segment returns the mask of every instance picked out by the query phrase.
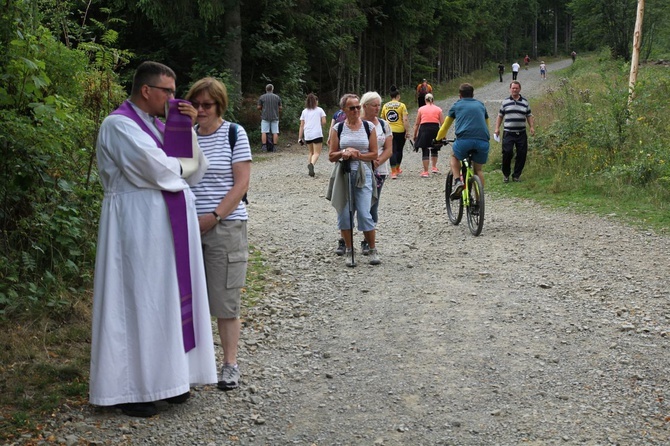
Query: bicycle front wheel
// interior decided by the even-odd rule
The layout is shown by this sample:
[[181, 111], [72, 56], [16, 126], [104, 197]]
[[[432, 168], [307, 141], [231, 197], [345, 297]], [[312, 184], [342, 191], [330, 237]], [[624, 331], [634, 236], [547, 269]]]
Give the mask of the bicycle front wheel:
[[463, 203], [462, 196], [457, 199], [453, 200], [450, 198], [453, 188], [453, 173], [450, 172], [447, 176], [445, 186], [445, 196], [446, 206], [448, 217], [451, 223], [455, 225], [459, 224], [462, 218], [463, 214]]
[[469, 190], [469, 205], [467, 208], [467, 216], [469, 229], [474, 236], [480, 235], [484, 224], [485, 206], [484, 188], [481, 180], [476, 174], [470, 179]]

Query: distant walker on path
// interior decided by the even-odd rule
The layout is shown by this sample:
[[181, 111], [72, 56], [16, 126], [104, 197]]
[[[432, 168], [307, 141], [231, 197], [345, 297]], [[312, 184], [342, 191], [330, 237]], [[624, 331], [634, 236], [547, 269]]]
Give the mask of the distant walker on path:
[[423, 79], [421, 83], [417, 86], [416, 91], [417, 104], [419, 108], [426, 105], [425, 98], [427, 94], [432, 93], [432, 86], [428, 83], [426, 79]]
[[512, 78], [513, 80], [517, 80], [518, 73], [520, 68], [520, 66], [518, 62], [514, 62], [512, 65]]
[[266, 93], [259, 97], [257, 109], [261, 111], [261, 129], [262, 151], [267, 151], [268, 147], [267, 140], [267, 133], [272, 132], [272, 144], [276, 146], [278, 142], [279, 124], [279, 115], [282, 109], [282, 102], [280, 97], [273, 92], [274, 88], [272, 84], [267, 84], [266, 89]]

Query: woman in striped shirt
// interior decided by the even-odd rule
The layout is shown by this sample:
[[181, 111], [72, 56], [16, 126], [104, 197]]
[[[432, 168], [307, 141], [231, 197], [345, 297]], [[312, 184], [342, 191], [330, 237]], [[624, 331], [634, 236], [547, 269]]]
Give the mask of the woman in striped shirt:
[[[369, 247], [369, 263], [373, 266], [381, 263], [376, 249], [375, 238], [375, 223], [370, 212], [373, 194], [372, 185], [373, 168], [370, 163], [378, 159], [378, 147], [376, 130], [373, 124], [361, 119], [361, 107], [358, 96], [354, 94], [345, 94], [340, 101], [340, 108], [346, 113], [346, 119], [331, 129], [329, 152], [329, 158], [330, 162], [349, 161], [350, 177], [348, 182], [351, 186], [349, 193], [350, 200], [338, 214], [338, 226], [346, 247], [346, 264], [351, 267], [355, 266], [352, 241], [352, 228], [350, 220], [350, 206], [353, 201], [359, 230], [364, 233], [365, 240]], [[359, 175], [359, 169], [364, 169], [362, 176], [365, 182], [360, 187], [356, 186]]]
[[[240, 332], [240, 305], [241, 289], [245, 283], [248, 255], [247, 226], [248, 215], [243, 199], [249, 185], [252, 155], [247, 135], [241, 125], [233, 125], [223, 119], [228, 103], [226, 86], [214, 78], [205, 78], [196, 82], [185, 96], [197, 111], [197, 130], [199, 146], [210, 162], [210, 166], [201, 182], [191, 189], [197, 198], [196, 207], [198, 212], [211, 316], [216, 317], [224, 355], [224, 362], [218, 386], [221, 390], [229, 390], [238, 387], [240, 375], [236, 357]], [[231, 130], [236, 131], [236, 135], [228, 135]]]

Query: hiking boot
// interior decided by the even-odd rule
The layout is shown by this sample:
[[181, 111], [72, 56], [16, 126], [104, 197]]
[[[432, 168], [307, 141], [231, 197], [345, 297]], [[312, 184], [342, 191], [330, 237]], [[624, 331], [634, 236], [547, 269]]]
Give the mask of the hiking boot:
[[459, 199], [463, 190], [464, 185], [460, 178], [454, 182], [454, 183], [450, 197], [453, 200]]
[[361, 249], [362, 255], [368, 256], [367, 255], [369, 254], [370, 250], [370, 249], [369, 245], [367, 241], [363, 240], [362, 242], [361, 240]]
[[427, 171], [423, 171], [420, 175], [421, 178], [430, 178], [430, 173]]
[[307, 167], [308, 167], [308, 172], [310, 177], [314, 177], [315, 176], [314, 165], [311, 163], [309, 163]]
[[221, 390], [225, 391], [234, 389], [239, 387], [240, 371], [237, 365], [228, 364], [224, 364], [221, 374], [221, 379], [216, 386]]
[[345, 242], [343, 238], [340, 238], [338, 241], [338, 246], [335, 252], [338, 256], [341, 256], [345, 254], [346, 247]]
[[369, 255], [368, 253], [369, 259], [369, 264], [372, 265], [379, 265], [381, 262], [378, 252], [376, 248], [371, 248], [373, 249], [369, 249]]
[[354, 260], [354, 253], [353, 249], [347, 249], [346, 252], [346, 266], [349, 267], [354, 267], [357, 265], [356, 264]]
[[509, 176], [504, 176], [503, 181], [505, 183], [509, 183]]

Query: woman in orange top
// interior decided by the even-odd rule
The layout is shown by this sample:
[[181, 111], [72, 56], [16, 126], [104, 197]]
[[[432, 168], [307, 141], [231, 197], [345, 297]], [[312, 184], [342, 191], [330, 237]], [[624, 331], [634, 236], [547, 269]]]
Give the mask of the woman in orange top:
[[443, 121], [443, 116], [442, 109], [434, 104], [434, 100], [433, 95], [429, 93], [425, 96], [426, 105], [419, 108], [413, 131], [415, 151], [422, 150], [422, 155], [423, 171], [420, 176], [423, 178], [429, 178], [430, 174], [428, 170], [430, 160], [432, 164], [432, 173], [436, 174], [440, 172], [437, 167], [438, 149], [433, 148], [433, 142]]

